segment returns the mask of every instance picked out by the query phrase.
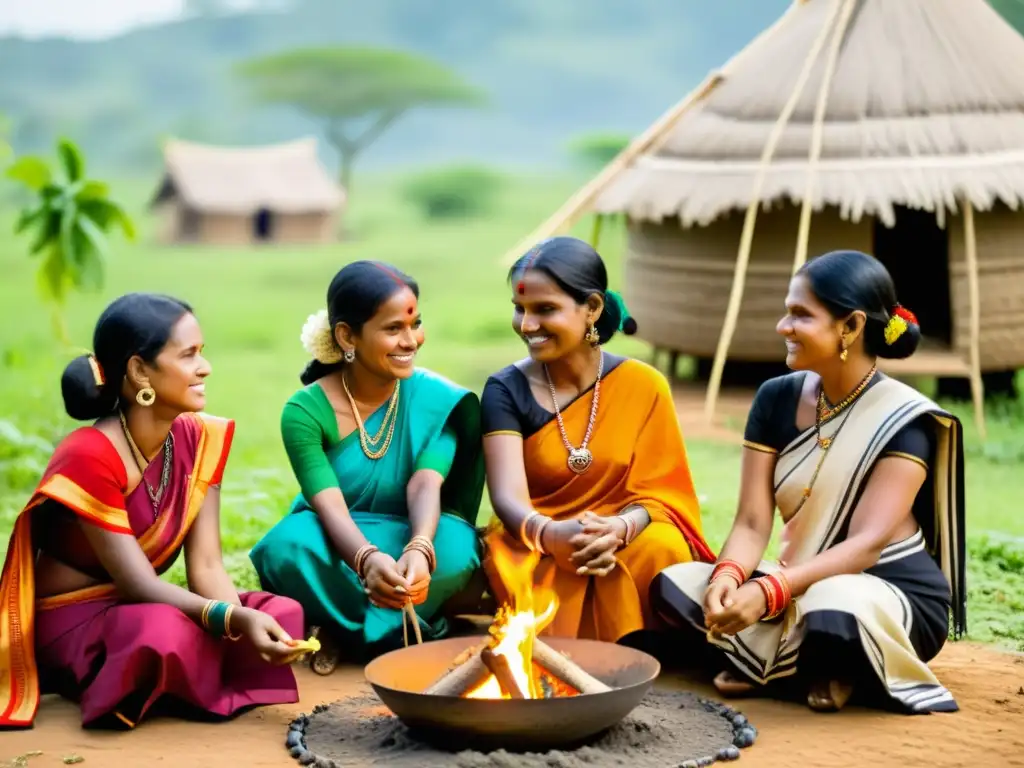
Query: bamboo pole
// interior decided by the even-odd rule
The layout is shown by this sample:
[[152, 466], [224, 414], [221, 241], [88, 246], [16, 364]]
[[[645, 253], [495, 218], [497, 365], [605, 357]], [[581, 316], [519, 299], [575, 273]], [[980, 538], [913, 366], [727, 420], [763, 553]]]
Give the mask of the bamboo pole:
[[788, 20], [788, 16], [807, 0], [794, 0], [791, 6], [770, 26], [763, 31], [719, 69], [710, 73], [695, 89], [668, 110], [625, 148], [600, 172], [570, 197], [556, 212], [504, 254], [502, 262], [506, 264], [512, 263], [540, 240], [568, 231], [586, 212], [597, 197], [615, 178], [641, 155], [660, 148], [667, 139], [671, 130], [682, 116], [694, 105], [704, 100], [748, 55], [780, 29]]
[[796, 250], [793, 269], [794, 275], [806, 261], [808, 252], [810, 227], [812, 216], [812, 204], [817, 176], [817, 168], [822, 150], [824, 122], [831, 86], [845, 34], [857, 4], [857, 0], [840, 0], [843, 5], [842, 12], [829, 49], [824, 73], [818, 95], [813, 124], [804, 195], [802, 201]]
[[594, 217], [590, 243], [595, 250], [598, 250], [602, 228], [605, 216], [598, 213]]
[[789, 99], [782, 110], [764, 147], [755, 175], [754, 184], [743, 227], [729, 301], [709, 380], [705, 404], [705, 419], [709, 424], [713, 422], [714, 413], [728, 351], [735, 329], [742, 299], [757, 213], [761, 203], [760, 197], [768, 168], [782, 134], [809, 78], [814, 65], [835, 23], [841, 5], [837, 4], [823, 25], [806, 58]]
[[965, 252], [968, 281], [970, 316], [969, 344], [970, 348], [970, 382], [976, 427], [982, 441], [986, 440], [986, 429], [984, 407], [984, 390], [980, 367], [980, 293], [976, 235], [973, 207], [970, 201], [964, 196], [963, 201]]

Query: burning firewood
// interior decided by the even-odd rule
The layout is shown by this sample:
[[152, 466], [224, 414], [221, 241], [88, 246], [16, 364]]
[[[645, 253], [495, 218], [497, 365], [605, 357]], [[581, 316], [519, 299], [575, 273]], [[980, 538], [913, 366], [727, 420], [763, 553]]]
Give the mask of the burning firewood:
[[513, 699], [522, 699], [531, 698], [530, 691], [523, 691], [513, 674], [508, 658], [502, 655], [495, 653], [488, 647], [482, 651], [480, 655], [481, 661], [497, 680], [503, 693]]
[[437, 680], [425, 690], [425, 694], [448, 696], [460, 696], [479, 685], [491, 674], [481, 658], [481, 652], [489, 646], [486, 642], [467, 649], [456, 657], [451, 667]]
[[591, 675], [569, 658], [553, 649], [539, 638], [535, 638], [533, 644], [533, 661], [543, 667], [554, 676], [571, 686], [583, 694], [609, 692], [612, 688]]

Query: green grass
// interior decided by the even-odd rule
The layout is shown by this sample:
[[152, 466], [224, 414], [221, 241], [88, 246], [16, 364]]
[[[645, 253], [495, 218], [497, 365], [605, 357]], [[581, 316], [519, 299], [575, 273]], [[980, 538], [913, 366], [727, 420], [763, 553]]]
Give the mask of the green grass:
[[[361, 257], [393, 262], [420, 280], [427, 342], [419, 362], [479, 391], [487, 375], [523, 354], [510, 329], [510, 307], [501, 255], [560, 204], [572, 189], [572, 182], [546, 179], [507, 180], [494, 216], [433, 224], [423, 219], [403, 200], [401, 179], [359, 179], [346, 223], [350, 235], [345, 242], [323, 247], [209, 248], [164, 247], [152, 242], [141, 206], [149, 186], [131, 183], [116, 187], [138, 208], [144, 236], [137, 244], [117, 244], [103, 295], [74, 296], [68, 308], [68, 322], [75, 344], [89, 348], [94, 321], [108, 300], [130, 290], [160, 290], [192, 302], [203, 326], [214, 371], [208, 386], [210, 412], [237, 419], [237, 435], [223, 491], [222, 533], [227, 564], [239, 586], [255, 586], [247, 550], [284, 512], [296, 489], [278, 435], [280, 407], [299, 385], [297, 375], [307, 360], [297, 337], [307, 315], [322, 307], [328, 281], [340, 266]], [[13, 520], [41, 473], [53, 444], [74, 425], [63, 413], [59, 389], [59, 375], [70, 354], [54, 342], [48, 309], [35, 298], [34, 262], [25, 255], [25, 243], [0, 236], [0, 519], [1, 553]], [[979, 444], [968, 411], [959, 408], [967, 428], [972, 638], [1024, 648], [1024, 518], [1018, 511], [1024, 483], [1024, 408], [1014, 405], [990, 410], [990, 442]], [[709, 539], [717, 549], [729, 529], [737, 498], [739, 448], [689, 439], [688, 449]], [[622, 227], [605, 227], [601, 241], [615, 286], [621, 286]], [[649, 356], [646, 346], [631, 338], [612, 342], [614, 352]], [[0, 210], [0, 232], [9, 232], [14, 213]], [[589, 222], [583, 223], [577, 234], [588, 236]], [[180, 581], [181, 563], [169, 575]]]

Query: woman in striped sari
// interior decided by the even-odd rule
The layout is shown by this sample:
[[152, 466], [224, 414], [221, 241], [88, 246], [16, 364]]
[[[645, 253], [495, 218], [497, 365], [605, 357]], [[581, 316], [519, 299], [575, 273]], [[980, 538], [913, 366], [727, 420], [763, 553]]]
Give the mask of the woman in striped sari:
[[[654, 580], [654, 600], [661, 614], [682, 629], [697, 628], [725, 657], [729, 668], [714, 680], [723, 695], [743, 695], [793, 679], [813, 710], [837, 710], [846, 704], [856, 685], [867, 698], [912, 713], [957, 710], [956, 701], [926, 666], [946, 642], [951, 610], [955, 634], [965, 632], [964, 539], [964, 483], [961, 428], [957, 419], [913, 389], [877, 372], [876, 359], [909, 357], [921, 336], [915, 317], [897, 304], [893, 281], [880, 262], [859, 252], [834, 252], [808, 262], [791, 281], [779, 333], [786, 338], [787, 364], [796, 372], [766, 382], [757, 393], [747, 422], [738, 514], [716, 564], [684, 563], [667, 568]], [[764, 560], [777, 506], [784, 522], [780, 558], [775, 562]]]

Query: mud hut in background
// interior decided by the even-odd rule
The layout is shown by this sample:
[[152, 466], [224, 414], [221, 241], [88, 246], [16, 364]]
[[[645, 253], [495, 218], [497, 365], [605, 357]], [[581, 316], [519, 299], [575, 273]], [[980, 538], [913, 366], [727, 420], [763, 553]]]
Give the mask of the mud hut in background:
[[657, 348], [715, 361], [708, 390], [707, 417], [712, 418], [725, 357], [747, 361], [782, 361], [785, 352], [774, 332], [790, 275], [808, 255], [852, 247], [875, 254], [892, 271], [901, 301], [918, 315], [925, 340], [918, 354], [905, 361], [885, 361], [892, 374], [970, 378], [979, 429], [984, 430], [981, 373], [1024, 368], [1024, 214], [1017, 210], [1024, 192], [1024, 39], [982, 0], [799, 0], [773, 25], [650, 128], [527, 239], [527, 243], [565, 231], [585, 212], [625, 215], [628, 227], [626, 291], [645, 339]]
[[317, 143], [313, 137], [285, 143], [256, 147], [221, 147], [171, 140], [164, 145], [165, 173], [151, 206], [160, 219], [159, 237], [163, 242], [239, 245], [262, 243], [284, 244], [329, 242], [334, 239], [337, 222], [345, 201], [345, 193], [327, 173], [317, 155]]

